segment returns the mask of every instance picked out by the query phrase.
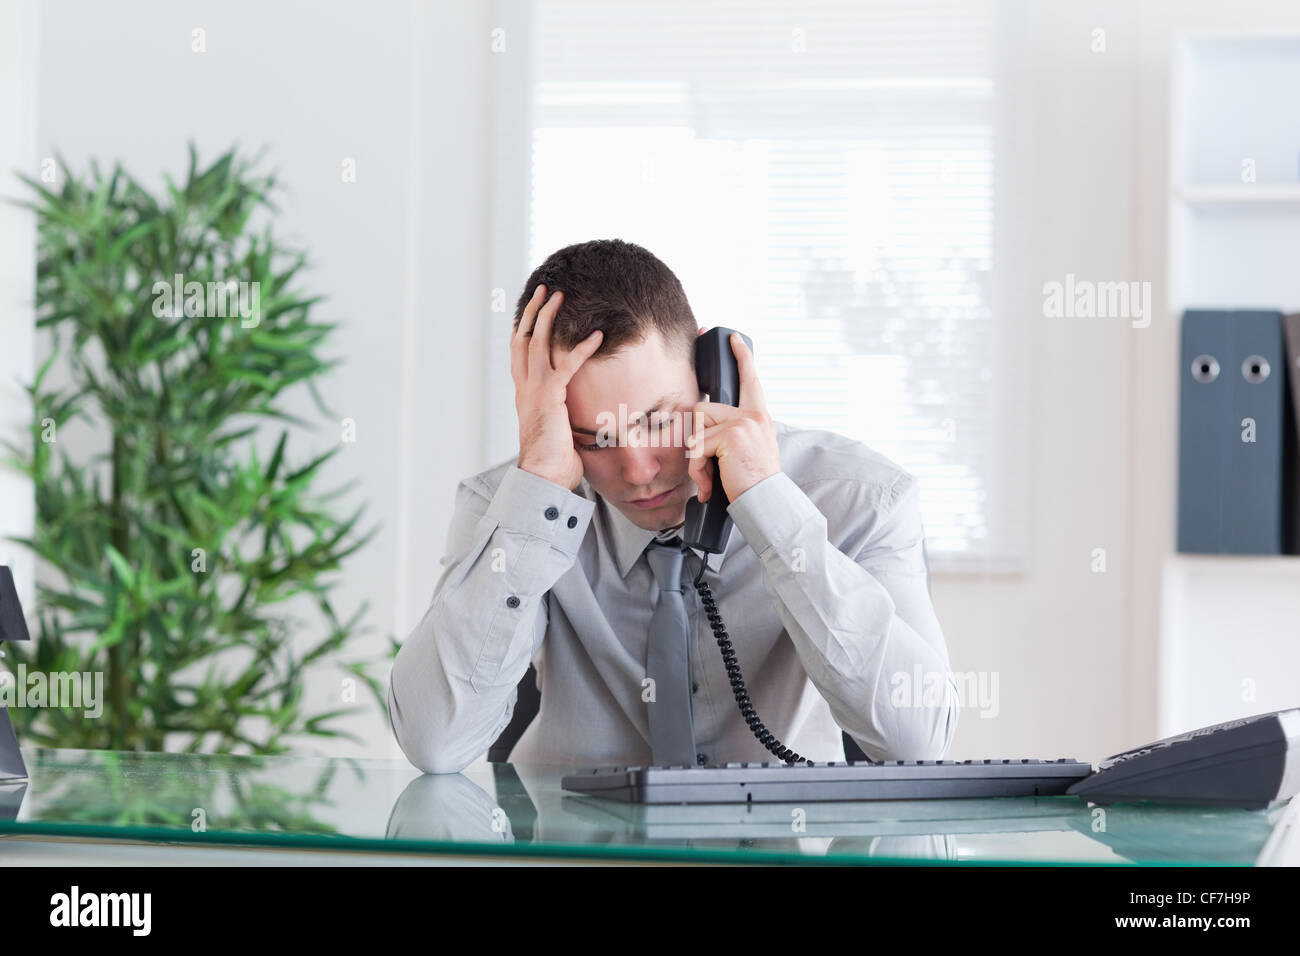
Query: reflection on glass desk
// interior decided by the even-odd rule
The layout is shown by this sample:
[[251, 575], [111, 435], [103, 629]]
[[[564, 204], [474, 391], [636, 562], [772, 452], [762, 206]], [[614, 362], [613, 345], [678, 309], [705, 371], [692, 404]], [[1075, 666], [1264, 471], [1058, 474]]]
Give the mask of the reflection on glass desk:
[[459, 774], [423, 775], [401, 760], [258, 757], [23, 748], [31, 778], [23, 784], [0, 784], [0, 834], [348, 850], [626, 861], [865, 863], [889, 862], [1156, 863], [1252, 864], [1284, 808], [1254, 811], [1138, 805], [1091, 806], [1072, 796], [787, 804], [640, 806], [569, 793], [559, 786], [569, 766], [480, 764]]

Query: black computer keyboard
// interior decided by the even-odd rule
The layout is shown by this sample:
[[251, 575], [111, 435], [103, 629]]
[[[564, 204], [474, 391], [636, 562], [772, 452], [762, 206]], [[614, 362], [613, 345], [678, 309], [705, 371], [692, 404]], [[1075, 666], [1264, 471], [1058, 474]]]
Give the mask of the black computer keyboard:
[[977, 797], [1058, 795], [1093, 772], [1091, 764], [1065, 758], [1054, 760], [1020, 759], [951, 761], [944, 760], [805, 763], [731, 763], [714, 767], [617, 767], [597, 768], [564, 776], [561, 785], [566, 790], [630, 802], [652, 804], [900, 800]]

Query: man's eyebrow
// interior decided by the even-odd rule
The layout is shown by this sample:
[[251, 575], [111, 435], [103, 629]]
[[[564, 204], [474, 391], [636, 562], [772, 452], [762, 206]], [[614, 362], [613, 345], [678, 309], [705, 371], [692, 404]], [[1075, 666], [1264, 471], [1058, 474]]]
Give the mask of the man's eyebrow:
[[[658, 399], [650, 409], [644, 413], [645, 418], [648, 419], [656, 412], [660, 411], [664, 405], [674, 402], [678, 397], [677, 393], [670, 393]], [[598, 430], [583, 428], [571, 425], [572, 432], [592, 436], [598, 435]]]

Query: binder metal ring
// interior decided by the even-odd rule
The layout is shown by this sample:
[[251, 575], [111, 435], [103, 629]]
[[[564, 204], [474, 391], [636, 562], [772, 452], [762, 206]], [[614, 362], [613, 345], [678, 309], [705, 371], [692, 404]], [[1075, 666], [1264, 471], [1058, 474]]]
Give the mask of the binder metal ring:
[[1216, 380], [1220, 372], [1220, 365], [1213, 356], [1206, 354], [1196, 356], [1192, 363], [1191, 370], [1194, 380], [1202, 384], [1209, 384]]
[[1251, 355], [1246, 358], [1242, 365], [1242, 375], [1249, 384], [1260, 384], [1267, 380], [1271, 371], [1269, 363], [1264, 357], [1257, 355]]

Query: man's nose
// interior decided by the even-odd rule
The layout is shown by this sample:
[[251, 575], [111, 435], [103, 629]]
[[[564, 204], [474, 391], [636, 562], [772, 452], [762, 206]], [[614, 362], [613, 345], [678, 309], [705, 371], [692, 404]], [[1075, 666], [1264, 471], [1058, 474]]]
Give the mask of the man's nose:
[[650, 447], [637, 447], [631, 444], [620, 449], [622, 460], [622, 472], [624, 481], [630, 485], [643, 486], [650, 485], [660, 469], [660, 465], [656, 456], [657, 449]]

